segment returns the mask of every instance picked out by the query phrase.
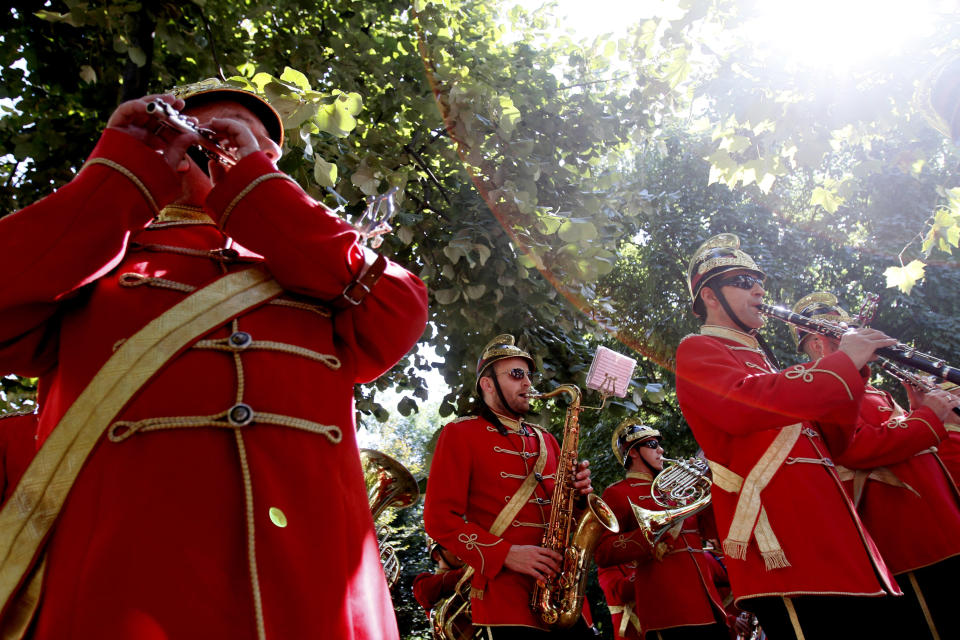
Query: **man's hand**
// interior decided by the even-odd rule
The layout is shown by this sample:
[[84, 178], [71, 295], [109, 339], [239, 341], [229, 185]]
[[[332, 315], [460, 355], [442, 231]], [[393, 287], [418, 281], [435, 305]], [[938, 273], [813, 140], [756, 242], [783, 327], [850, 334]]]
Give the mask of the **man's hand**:
[[838, 349], [848, 355], [857, 369], [861, 369], [865, 365], [876, 358], [875, 351], [879, 348], [890, 346], [898, 341], [875, 329], [865, 328], [856, 328], [844, 333], [840, 340]]
[[541, 582], [545, 582], [555, 576], [561, 570], [562, 556], [558, 552], [534, 545], [512, 545], [504, 561], [504, 566], [511, 571], [531, 576]]
[[948, 418], [952, 416], [956, 417], [952, 410], [960, 405], [960, 398], [940, 389], [935, 389], [923, 394], [922, 406], [927, 406], [933, 411], [942, 422], [946, 422]]
[[161, 125], [156, 116], [147, 112], [147, 105], [156, 100], [162, 100], [178, 111], [184, 107], [184, 101], [169, 95], [149, 95], [136, 100], [132, 100], [119, 105], [108, 120], [107, 127], [121, 131], [135, 138], [150, 147], [161, 152], [167, 163], [175, 170], [184, 161], [186, 151], [199, 137], [193, 133], [182, 133]]
[[593, 492], [591, 476], [591, 472], [589, 469], [589, 461], [584, 460], [577, 464], [573, 485], [581, 496], [586, 496]]

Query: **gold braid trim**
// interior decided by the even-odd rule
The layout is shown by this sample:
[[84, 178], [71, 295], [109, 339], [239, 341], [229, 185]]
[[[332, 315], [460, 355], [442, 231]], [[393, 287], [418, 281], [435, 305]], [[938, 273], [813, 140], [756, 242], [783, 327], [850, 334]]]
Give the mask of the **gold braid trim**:
[[831, 375], [841, 382], [850, 400], [854, 399], [852, 392], [844, 379], [838, 374], [832, 371], [814, 368], [819, 363], [818, 359], [811, 368], [805, 368], [801, 365], [796, 365], [785, 372], [784, 377], [789, 380], [793, 380], [798, 378], [805, 383], [809, 383], [813, 381], [813, 373], [823, 373]]
[[156, 217], [160, 213], [158, 205], [146, 186], [133, 172], [116, 162], [102, 157], [99, 157], [88, 160], [81, 169], [81, 172], [88, 166], [95, 164], [102, 164], [120, 173], [129, 179], [141, 192]]
[[[108, 431], [108, 438], [111, 442], [119, 443], [140, 432], [144, 433], [170, 429], [211, 427], [239, 430], [244, 426], [231, 424], [228, 420], [229, 410], [214, 415], [206, 416], [179, 416], [152, 418], [135, 421], [119, 421], [112, 424]], [[254, 412], [249, 424], [258, 423], [294, 428], [325, 436], [333, 444], [339, 444], [342, 440], [342, 430], [334, 425], [325, 425], [299, 418], [270, 413]]]
[[258, 640], [266, 640], [266, 634], [256, 554], [256, 547], [254, 507], [252, 480], [242, 433], [237, 429], [235, 437], [242, 473], [245, 501], [248, 559], [255, 614], [255, 619]]
[[275, 341], [253, 340], [243, 347], [237, 347], [232, 345], [229, 338], [202, 340], [195, 343], [194, 348], [233, 352], [238, 352], [258, 349], [285, 353], [299, 356], [322, 363], [332, 370], [338, 370], [342, 366], [339, 358], [333, 355], [321, 353], [301, 346]]
[[280, 172], [276, 172], [262, 175], [255, 179], [236, 195], [224, 210], [219, 223], [219, 229], [225, 229], [230, 215], [239, 202], [257, 186], [265, 181], [273, 179], [282, 179], [287, 180], [296, 185], [297, 183], [289, 176]]

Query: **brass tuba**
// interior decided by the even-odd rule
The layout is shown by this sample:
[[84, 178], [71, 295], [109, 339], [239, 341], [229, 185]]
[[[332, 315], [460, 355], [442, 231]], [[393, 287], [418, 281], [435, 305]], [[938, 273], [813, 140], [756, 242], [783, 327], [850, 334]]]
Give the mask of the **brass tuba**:
[[563, 557], [561, 572], [545, 585], [537, 583], [534, 589], [531, 606], [544, 622], [554, 628], [569, 628], [580, 619], [589, 564], [601, 533], [606, 530], [616, 533], [620, 530], [616, 516], [606, 503], [594, 494], [587, 495], [587, 508], [577, 520], [574, 515], [574, 503], [577, 497], [572, 472], [576, 469], [580, 428], [579, 423], [581, 392], [576, 385], [564, 384], [549, 392], [530, 397], [547, 398], [566, 393], [572, 398], [566, 412], [563, 441], [558, 462], [550, 519], [541, 546], [560, 552]]
[[677, 522], [691, 516], [708, 507], [711, 499], [710, 490], [712, 483], [707, 474], [709, 469], [707, 462], [700, 458], [692, 458], [687, 461], [663, 458], [667, 466], [656, 476], [651, 486], [651, 496], [656, 504], [663, 506], [664, 510], [649, 510], [641, 507], [628, 500], [645, 538], [653, 546]]
[[[419, 499], [420, 494], [416, 479], [401, 463], [381, 452], [370, 449], [360, 449], [359, 453], [368, 495], [369, 504], [374, 522], [386, 508], [405, 508], [411, 506]], [[393, 587], [399, 577], [400, 565], [394, 548], [387, 541], [389, 531], [384, 525], [377, 532], [380, 556], [388, 586]]]

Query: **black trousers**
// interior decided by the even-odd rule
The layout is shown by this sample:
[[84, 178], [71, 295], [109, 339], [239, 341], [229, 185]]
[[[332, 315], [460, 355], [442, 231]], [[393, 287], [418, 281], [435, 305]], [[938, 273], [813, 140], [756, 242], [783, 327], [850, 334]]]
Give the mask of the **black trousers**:
[[728, 629], [725, 625], [717, 624], [709, 625], [687, 626], [647, 632], [646, 636], [648, 640], [729, 640], [730, 636]]
[[934, 636], [930, 629], [931, 624], [936, 630], [940, 639], [960, 638], [960, 603], [957, 599], [957, 581], [960, 576], [960, 557], [953, 557], [930, 566], [894, 576], [905, 595], [901, 598], [889, 598], [891, 607], [901, 625], [902, 637], [920, 640], [928, 639], [933, 640]]
[[795, 629], [789, 610], [791, 605], [795, 613], [804, 640], [848, 640], [861, 638], [873, 640], [913, 640], [913, 636], [901, 636], [890, 606], [890, 597], [830, 596], [799, 596], [787, 598], [773, 596], [745, 599], [740, 602], [741, 608], [754, 613], [769, 640], [788, 640], [802, 638]]
[[573, 627], [563, 630], [545, 631], [523, 626], [494, 626], [482, 627], [480, 640], [539, 640], [543, 639], [556, 640], [595, 640], [596, 636], [594, 632], [581, 617]]

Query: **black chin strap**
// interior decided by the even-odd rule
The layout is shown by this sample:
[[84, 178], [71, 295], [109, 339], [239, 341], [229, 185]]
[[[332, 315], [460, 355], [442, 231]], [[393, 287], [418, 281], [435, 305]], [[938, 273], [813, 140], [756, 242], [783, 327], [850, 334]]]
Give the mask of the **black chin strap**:
[[518, 413], [510, 406], [505, 397], [499, 384], [497, 376], [492, 377], [497, 394], [505, 411], [518, 420], [522, 418], [524, 414]]
[[759, 334], [756, 329], [752, 329], [743, 322], [732, 309], [726, 300], [719, 287], [715, 287], [708, 285], [713, 291], [727, 315], [740, 329], [740, 330], [756, 339], [761, 349], [774, 367], [779, 370], [780, 366], [771, 349], [765, 340]]

